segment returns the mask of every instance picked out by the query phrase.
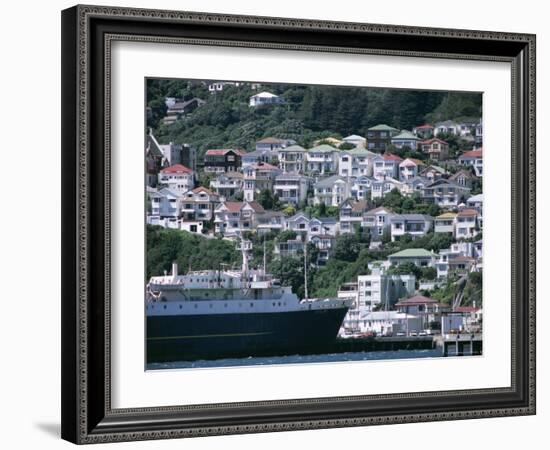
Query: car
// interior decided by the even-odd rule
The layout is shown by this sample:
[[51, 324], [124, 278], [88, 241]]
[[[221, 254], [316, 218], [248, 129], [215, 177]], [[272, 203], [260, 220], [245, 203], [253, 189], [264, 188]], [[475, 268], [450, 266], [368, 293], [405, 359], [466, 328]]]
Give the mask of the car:
[[406, 333], [402, 332], [397, 332], [396, 335], [398, 337], [402, 337], [406, 336]]
[[418, 335], [417, 331], [411, 331], [410, 333], [409, 331], [409, 335], [410, 337], [414, 337], [418, 336]]
[[426, 331], [422, 331], [418, 333], [418, 336], [424, 336], [422, 337], [428, 336], [428, 333]]

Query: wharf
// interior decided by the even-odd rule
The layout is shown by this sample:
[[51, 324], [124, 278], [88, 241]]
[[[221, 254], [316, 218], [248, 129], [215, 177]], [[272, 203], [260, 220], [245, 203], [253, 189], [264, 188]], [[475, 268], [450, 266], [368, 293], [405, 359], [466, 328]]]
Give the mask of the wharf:
[[481, 333], [461, 333], [459, 334], [447, 334], [434, 337], [434, 342], [437, 348], [441, 349], [442, 355], [445, 356], [459, 356], [482, 355], [482, 337]]
[[432, 336], [400, 337], [391, 336], [393, 337], [358, 337], [338, 338], [334, 345], [333, 351], [337, 353], [343, 352], [380, 351], [413, 350], [426, 350], [435, 348], [434, 339]]

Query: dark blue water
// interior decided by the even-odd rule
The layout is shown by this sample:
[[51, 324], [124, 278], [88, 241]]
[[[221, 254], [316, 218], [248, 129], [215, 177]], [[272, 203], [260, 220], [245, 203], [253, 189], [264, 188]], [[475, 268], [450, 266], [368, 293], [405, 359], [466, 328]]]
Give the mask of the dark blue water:
[[277, 357], [261, 357], [235, 358], [212, 360], [187, 361], [164, 363], [153, 363], [146, 366], [147, 370], [172, 369], [205, 368], [268, 365], [342, 362], [403, 359], [412, 359], [441, 357], [441, 351], [436, 349], [431, 350], [409, 350], [366, 352], [337, 353], [317, 355], [296, 355]]

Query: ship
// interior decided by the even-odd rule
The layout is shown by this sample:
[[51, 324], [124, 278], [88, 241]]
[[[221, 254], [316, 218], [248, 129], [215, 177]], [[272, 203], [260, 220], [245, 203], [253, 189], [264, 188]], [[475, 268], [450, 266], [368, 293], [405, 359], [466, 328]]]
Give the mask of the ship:
[[[296, 355], [330, 353], [344, 318], [351, 306], [350, 299], [326, 298], [307, 298], [307, 280], [305, 285], [305, 299], [299, 299], [290, 286], [284, 286], [265, 270], [265, 250], [263, 268], [249, 269], [248, 263], [251, 246], [250, 242], [244, 240], [239, 242], [242, 253], [242, 266], [239, 270], [229, 269], [190, 271], [180, 275], [177, 263], [173, 262], [171, 273], [151, 277], [146, 288], [146, 364], [167, 362]], [[304, 278], [307, 279], [307, 266], [304, 262]]]

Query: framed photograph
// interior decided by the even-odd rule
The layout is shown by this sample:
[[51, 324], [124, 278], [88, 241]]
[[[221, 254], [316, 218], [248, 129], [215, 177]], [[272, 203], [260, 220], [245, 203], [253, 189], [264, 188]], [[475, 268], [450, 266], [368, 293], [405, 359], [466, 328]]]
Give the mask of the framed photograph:
[[76, 444], [535, 414], [535, 35], [91, 6], [76, 6], [62, 12], [62, 260], [62, 437]]

